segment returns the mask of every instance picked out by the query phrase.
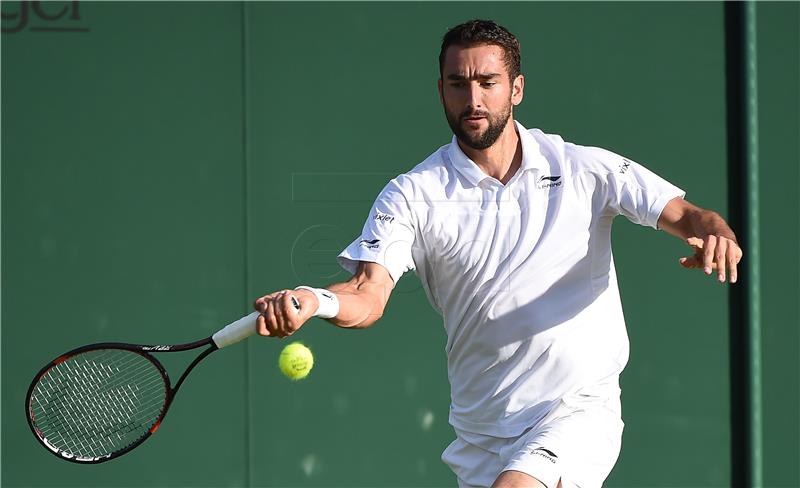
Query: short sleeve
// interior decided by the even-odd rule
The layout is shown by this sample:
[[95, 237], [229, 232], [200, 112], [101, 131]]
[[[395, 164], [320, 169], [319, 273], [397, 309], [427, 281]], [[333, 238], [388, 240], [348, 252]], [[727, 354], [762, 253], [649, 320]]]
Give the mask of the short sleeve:
[[623, 215], [634, 223], [657, 228], [658, 220], [664, 208], [671, 199], [678, 197], [682, 198], [686, 195], [683, 190], [672, 184], [636, 162], [606, 150], [596, 148], [592, 148], [593, 155], [600, 159], [602, 170], [598, 176], [605, 191], [605, 203], [614, 213]]
[[387, 269], [395, 284], [405, 272], [415, 269], [412, 253], [412, 247], [415, 237], [414, 221], [409, 204], [396, 180], [392, 180], [382, 191], [377, 198], [364, 225], [360, 236], [338, 255], [337, 260], [341, 266], [351, 273], [355, 273], [358, 267], [358, 262], [362, 261], [378, 263]]

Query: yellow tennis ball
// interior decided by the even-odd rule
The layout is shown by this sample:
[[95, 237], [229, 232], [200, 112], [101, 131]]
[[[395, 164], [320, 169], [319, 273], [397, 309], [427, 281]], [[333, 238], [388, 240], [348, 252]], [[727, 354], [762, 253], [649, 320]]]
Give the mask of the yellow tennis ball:
[[284, 375], [293, 380], [299, 380], [304, 378], [308, 375], [314, 364], [314, 358], [309, 348], [299, 342], [295, 342], [286, 346], [280, 354], [278, 363], [280, 369]]

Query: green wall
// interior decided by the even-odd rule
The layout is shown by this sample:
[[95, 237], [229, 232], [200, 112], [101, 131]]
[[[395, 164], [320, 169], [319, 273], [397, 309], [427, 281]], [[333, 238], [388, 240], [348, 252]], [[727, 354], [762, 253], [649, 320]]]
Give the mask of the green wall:
[[798, 253], [800, 210], [800, 95], [800, 3], [768, 3], [758, 3], [758, 74], [760, 167], [762, 276], [762, 325], [764, 484], [769, 487], [800, 487], [800, 352], [800, 308], [798, 304], [800, 268]]
[[[2, 486], [96, 487], [129, 486], [240, 486], [245, 482], [246, 446], [241, 442], [247, 429], [246, 418], [236, 414], [244, 406], [246, 358], [241, 347], [204, 364], [184, 388], [159, 433], [136, 453], [105, 465], [81, 466], [60, 461], [35, 444], [22, 415], [26, 385], [38, 368], [64, 350], [86, 343], [113, 340], [137, 342], [182, 342], [203, 336], [246, 311], [243, 196], [241, 5], [235, 4], [81, 3], [79, 22], [31, 21], [31, 25], [83, 26], [90, 32], [46, 32], [26, 30], [2, 36]], [[15, 4], [3, 2], [3, 12], [11, 12]], [[48, 12], [58, 12], [57, 4], [50, 4]]]
[[[436, 95], [438, 44], [446, 28], [473, 17], [490, 17], [509, 27], [521, 40], [527, 96], [515, 116], [526, 125], [559, 134], [574, 142], [605, 147], [634, 158], [684, 188], [692, 202], [722, 211], [727, 207], [723, 6], [719, 3], [158, 3], [79, 3], [79, 17], [46, 21], [32, 14], [25, 28], [2, 36], [2, 486], [315, 486], [455, 486], [455, 479], [438, 457], [454, 435], [446, 420], [449, 402], [442, 326], [413, 275], [400, 281], [382, 321], [366, 331], [346, 331], [316, 319], [296, 335], [315, 351], [316, 368], [307, 381], [290, 384], [274, 367], [282, 342], [256, 338], [215, 355], [191, 376], [157, 435], [134, 452], [107, 464], [89, 467], [60, 462], [37, 445], [24, 422], [22, 407], [27, 383], [41, 364], [68, 348], [92, 341], [177, 342], [199, 338], [248, 311], [255, 296], [301, 283], [321, 285], [346, 278], [333, 257], [358, 234], [375, 195], [389, 178], [410, 168], [451, 138]], [[685, 248], [677, 239], [619, 220], [614, 235], [616, 261], [631, 340], [631, 361], [623, 377], [623, 411], [626, 427], [621, 458], [607, 485], [621, 487], [730, 485], [730, 451], [727, 294], [724, 287], [676, 265]], [[785, 226], [786, 195], [765, 189], [763, 206], [765, 227], [788, 238], [765, 242], [765, 455], [768, 486], [797, 486], [797, 295], [797, 217]], [[797, 4], [759, 6], [763, 159], [795, 177], [776, 180], [797, 211]], [[51, 16], [73, 3], [52, 2], [42, 7]], [[18, 12], [20, 2], [3, 2], [3, 13]], [[166, 366], [180, 372], [184, 363], [178, 357]], [[42, 32], [42, 26], [85, 30]]]

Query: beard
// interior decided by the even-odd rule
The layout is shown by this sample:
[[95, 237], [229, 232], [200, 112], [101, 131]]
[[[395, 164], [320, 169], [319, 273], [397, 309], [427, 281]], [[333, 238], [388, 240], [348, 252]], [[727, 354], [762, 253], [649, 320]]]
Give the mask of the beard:
[[[470, 108], [458, 115], [449, 112], [445, 106], [445, 114], [450, 127], [457, 139], [472, 149], [481, 150], [486, 149], [493, 145], [502, 133], [509, 121], [512, 107], [510, 98], [508, 103], [502, 107], [499, 113], [493, 114], [487, 111], [475, 110]], [[487, 129], [481, 133], [479, 132], [468, 133], [463, 127], [462, 122], [468, 117], [485, 117], [488, 123]]]

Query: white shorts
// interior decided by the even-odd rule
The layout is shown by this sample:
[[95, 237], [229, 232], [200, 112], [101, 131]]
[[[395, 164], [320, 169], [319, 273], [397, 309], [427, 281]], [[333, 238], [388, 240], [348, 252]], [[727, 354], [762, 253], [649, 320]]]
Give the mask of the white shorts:
[[525, 473], [539, 480], [548, 488], [556, 488], [560, 479], [564, 488], [600, 488], [616, 462], [620, 452], [623, 423], [621, 419], [619, 396], [599, 402], [565, 399], [541, 422], [514, 438], [499, 438], [456, 430], [458, 437], [443, 452], [442, 459], [457, 475], [459, 488], [490, 487], [503, 471], [513, 470]]

